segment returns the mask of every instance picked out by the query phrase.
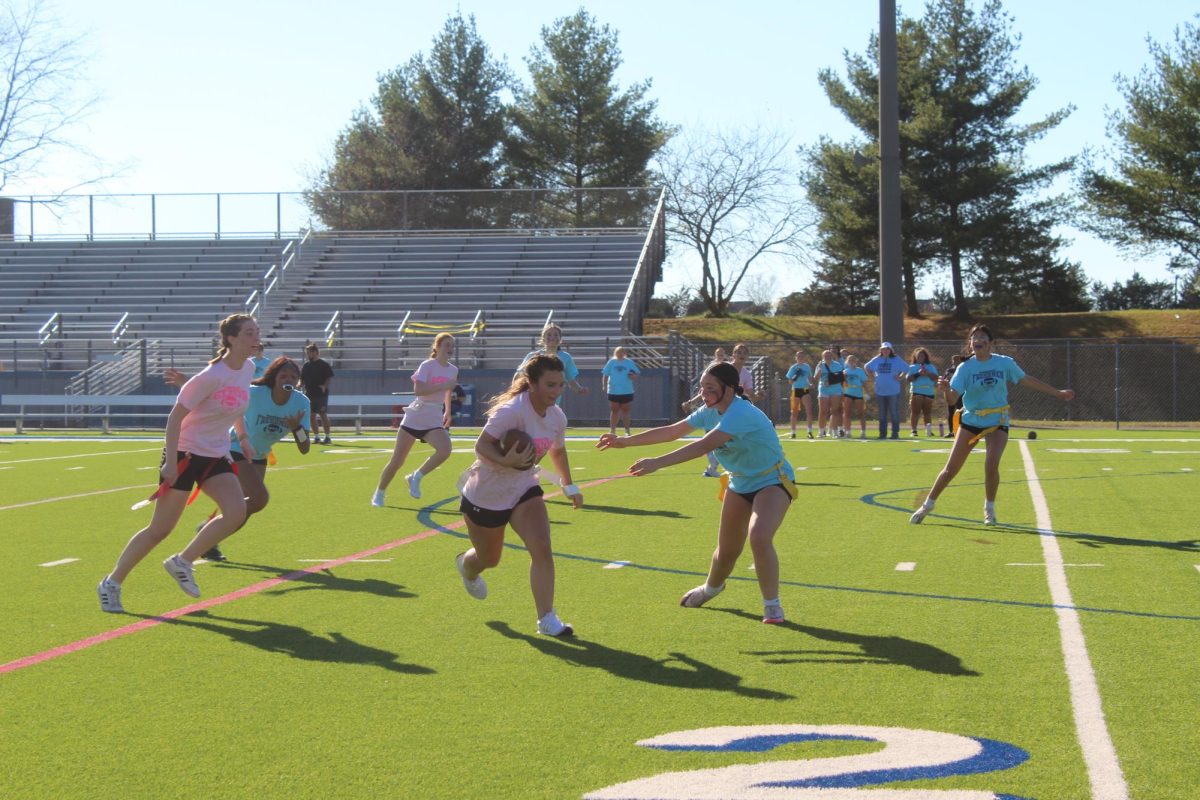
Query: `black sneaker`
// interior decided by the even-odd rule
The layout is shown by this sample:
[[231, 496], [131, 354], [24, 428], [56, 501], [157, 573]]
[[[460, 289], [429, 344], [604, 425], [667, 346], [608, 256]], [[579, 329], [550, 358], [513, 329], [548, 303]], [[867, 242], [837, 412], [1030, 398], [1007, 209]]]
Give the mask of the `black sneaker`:
[[227, 560], [226, 556], [220, 551], [219, 547], [215, 546], [202, 555], [205, 560], [213, 562], [223, 562]]

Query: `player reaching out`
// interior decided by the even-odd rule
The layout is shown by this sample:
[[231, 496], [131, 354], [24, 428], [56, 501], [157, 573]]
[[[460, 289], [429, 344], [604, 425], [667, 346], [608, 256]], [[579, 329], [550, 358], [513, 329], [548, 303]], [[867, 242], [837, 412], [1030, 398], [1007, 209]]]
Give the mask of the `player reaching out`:
[[761, 410], [737, 394], [739, 382], [738, 370], [730, 363], [710, 365], [701, 379], [701, 394], [705, 405], [681, 421], [626, 437], [604, 434], [596, 445], [601, 449], [660, 444], [676, 440], [697, 428], [706, 431], [703, 437], [665, 455], [637, 460], [629, 470], [634, 476], [645, 476], [661, 468], [681, 463], [713, 451], [728, 473], [728, 487], [722, 486], [722, 504], [717, 543], [705, 583], [686, 592], [679, 603], [688, 608], [700, 607], [723, 590], [748, 538], [764, 605], [763, 623], [781, 623], [785, 618], [779, 595], [779, 561], [772, 541], [797, 493], [793, 469], [784, 457], [773, 423]]

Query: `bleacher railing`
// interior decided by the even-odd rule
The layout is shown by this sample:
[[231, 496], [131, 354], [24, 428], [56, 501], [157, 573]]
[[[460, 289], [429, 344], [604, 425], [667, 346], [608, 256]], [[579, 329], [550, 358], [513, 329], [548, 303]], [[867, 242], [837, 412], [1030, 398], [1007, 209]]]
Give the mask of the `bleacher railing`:
[[0, 203], [12, 206], [13, 231], [0, 231], [0, 237], [13, 241], [55, 240], [299, 238], [307, 231], [352, 231], [475, 230], [627, 229], [650, 227], [661, 189], [640, 187], [603, 187], [580, 189], [531, 189], [429, 190], [112, 194], [0, 197]]
[[665, 227], [665, 188], [660, 195], [634, 272], [619, 312], [622, 334], [630, 334], [641, 330], [644, 314], [655, 285], [662, 277], [662, 266], [665, 259], [666, 232]]

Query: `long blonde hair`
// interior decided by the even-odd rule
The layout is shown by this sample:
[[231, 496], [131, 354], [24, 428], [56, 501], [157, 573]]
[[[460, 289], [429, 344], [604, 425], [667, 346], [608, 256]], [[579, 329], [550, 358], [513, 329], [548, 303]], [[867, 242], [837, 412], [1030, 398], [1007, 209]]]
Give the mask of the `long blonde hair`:
[[539, 354], [530, 358], [522, 364], [508, 389], [490, 399], [485, 413], [489, 416], [500, 406], [521, 394], [527, 392], [532, 385], [538, 382], [544, 373], [552, 371], [565, 372], [564, 364], [558, 357], [544, 354]]
[[223, 359], [229, 353], [228, 339], [239, 334], [243, 325], [248, 321], [258, 323], [253, 316], [243, 313], [236, 313], [225, 318], [219, 324], [219, 334], [221, 338], [221, 344], [215, 357], [207, 363], [211, 365], [215, 364]]
[[436, 335], [431, 347], [430, 359], [436, 358], [438, 346], [444, 341], [448, 339], [453, 341], [454, 337], [451, 333], [443, 332]]

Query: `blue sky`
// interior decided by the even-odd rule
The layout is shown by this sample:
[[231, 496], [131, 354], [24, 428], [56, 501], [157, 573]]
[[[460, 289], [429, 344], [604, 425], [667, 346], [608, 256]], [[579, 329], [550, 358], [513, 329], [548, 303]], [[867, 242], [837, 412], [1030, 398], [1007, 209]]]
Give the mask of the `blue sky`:
[[[427, 49], [450, 13], [474, 14], [482, 38], [519, 76], [526, 77], [524, 60], [543, 26], [578, 9], [581, 3], [525, 0], [469, 5], [444, 2], [403, 3], [392, 0], [240, 0], [209, 0], [203, 4], [141, 0], [53, 0], [49, 4], [66, 30], [84, 35], [90, 63], [88, 82], [100, 98], [94, 112], [74, 136], [118, 175], [86, 190], [98, 193], [269, 192], [301, 190], [329, 155], [335, 138], [356, 108], [369, 102], [379, 75]], [[844, 50], [862, 53], [879, 22], [876, 0], [746, 0], [743, 4], [710, 0], [609, 0], [588, 7], [593, 15], [619, 32], [624, 64], [618, 78], [623, 86], [650, 78], [661, 118], [684, 128], [756, 125], [788, 132], [796, 145], [813, 143], [820, 135], [849, 139], [853, 130], [828, 104], [815, 78], [821, 67], [841, 68]], [[1069, 119], [1029, 152], [1038, 164], [1105, 145], [1105, 109], [1122, 105], [1113, 76], [1135, 74], [1148, 63], [1147, 37], [1169, 43], [1177, 26], [1197, 18], [1195, 0], [1098, 0], [1085, 4], [1039, 0], [1008, 0], [1004, 3], [1022, 40], [1017, 57], [1041, 82], [1020, 118], [1028, 122], [1071, 103], [1077, 107]], [[1150, 278], [1167, 279], [1165, 254], [1130, 262], [1110, 247], [1080, 232], [1065, 230], [1074, 242], [1067, 252], [1094, 280], [1124, 280], [1135, 268]], [[39, 194], [60, 190], [96, 173], [94, 167], [68, 155], [47, 161], [40, 177], [6, 185], [5, 194]], [[693, 281], [692, 268], [683, 261], [668, 268], [665, 290]], [[808, 282], [807, 272], [794, 268], [779, 283], [783, 291], [799, 289]], [[924, 3], [900, 3], [902, 13], [920, 15]]]

